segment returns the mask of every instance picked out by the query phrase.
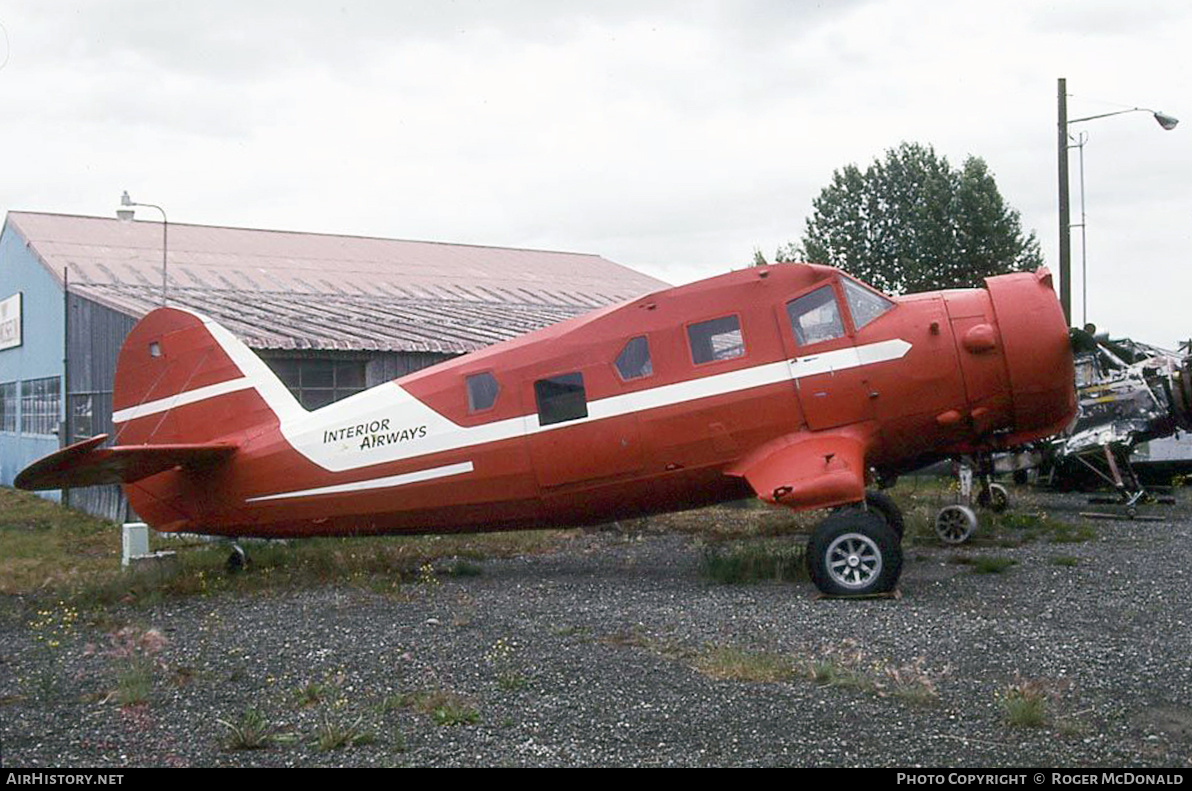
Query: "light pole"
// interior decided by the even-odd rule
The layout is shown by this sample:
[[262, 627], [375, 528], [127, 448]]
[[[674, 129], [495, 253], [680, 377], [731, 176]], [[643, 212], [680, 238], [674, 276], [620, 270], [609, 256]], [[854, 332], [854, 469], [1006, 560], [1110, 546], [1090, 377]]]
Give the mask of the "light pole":
[[[130, 199], [129, 193], [125, 190], [121, 197], [121, 207], [128, 207], [142, 206], [155, 209], [161, 213], [163, 220], [162, 267], [162, 286], [161, 303], [163, 307], [167, 304], [167, 263], [168, 241], [168, 219], [165, 211], [162, 207], [152, 204], [135, 202]], [[117, 218], [127, 221], [133, 219], [134, 211], [130, 208], [117, 209]]]
[[1137, 107], [1073, 119], [1067, 118], [1067, 102], [1066, 79], [1058, 78], [1058, 146], [1059, 216], [1059, 263], [1061, 287], [1060, 299], [1065, 318], [1071, 324], [1071, 264], [1070, 233], [1071, 229], [1069, 199], [1068, 150], [1072, 147], [1081, 147], [1082, 161], [1082, 230], [1084, 225], [1083, 210], [1083, 139], [1075, 146], [1070, 145], [1068, 127], [1073, 124], [1135, 112], [1149, 112], [1162, 128], [1169, 131], [1175, 128], [1179, 121], [1174, 117], [1146, 108]]

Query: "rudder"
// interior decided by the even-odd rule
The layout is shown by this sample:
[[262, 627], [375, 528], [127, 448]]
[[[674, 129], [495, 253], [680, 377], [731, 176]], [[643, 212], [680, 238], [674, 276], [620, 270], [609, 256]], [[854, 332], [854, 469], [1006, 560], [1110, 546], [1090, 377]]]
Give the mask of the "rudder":
[[250, 349], [215, 322], [185, 309], [157, 308], [136, 324], [126, 339], [118, 357], [113, 396], [114, 442], [119, 446], [209, 442], [219, 439], [231, 439], [237, 443], [278, 425], [279, 421], [304, 411], [272, 371]]

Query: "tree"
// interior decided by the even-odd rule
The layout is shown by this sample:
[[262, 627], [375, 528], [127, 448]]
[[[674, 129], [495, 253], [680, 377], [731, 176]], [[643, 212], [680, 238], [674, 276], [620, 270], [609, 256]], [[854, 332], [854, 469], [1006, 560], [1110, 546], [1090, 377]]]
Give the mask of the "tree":
[[776, 260], [803, 260], [833, 265], [883, 290], [893, 293], [980, 286], [986, 276], [1036, 268], [1043, 262], [1036, 234], [1022, 235], [1019, 212], [1006, 205], [984, 160], [970, 155], [959, 170], [955, 170], [929, 146], [905, 142], [862, 171], [854, 164], [834, 172], [832, 181], [813, 202], [813, 214], [808, 219], [801, 244], [779, 249]]

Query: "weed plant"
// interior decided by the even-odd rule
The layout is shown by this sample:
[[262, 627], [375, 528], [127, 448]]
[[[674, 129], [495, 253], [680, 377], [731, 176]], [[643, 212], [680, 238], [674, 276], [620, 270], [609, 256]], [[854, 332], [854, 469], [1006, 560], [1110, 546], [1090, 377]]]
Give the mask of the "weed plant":
[[247, 750], [257, 750], [267, 748], [272, 743], [275, 733], [275, 726], [262, 714], [258, 710], [251, 709], [246, 711], [234, 722], [221, 719], [216, 721], [226, 729], [224, 744], [225, 749], [234, 751]]

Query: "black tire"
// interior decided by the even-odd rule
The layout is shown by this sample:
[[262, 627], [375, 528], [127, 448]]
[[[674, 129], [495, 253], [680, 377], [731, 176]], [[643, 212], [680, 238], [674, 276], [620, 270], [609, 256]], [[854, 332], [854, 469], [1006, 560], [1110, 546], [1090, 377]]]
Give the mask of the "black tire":
[[836, 596], [859, 596], [889, 592], [895, 587], [899, 578], [903, 559], [898, 535], [880, 514], [854, 509], [844, 509], [829, 516], [816, 527], [807, 545], [807, 565], [813, 583], [824, 594]]
[[977, 503], [979, 507], [993, 511], [995, 513], [1001, 513], [1007, 510], [1009, 506], [1009, 494], [1005, 487], [999, 484], [993, 483], [989, 487], [978, 492], [977, 499]]
[[238, 544], [234, 544], [231, 552], [225, 564], [226, 569], [229, 574], [235, 574], [247, 569], [249, 562], [247, 554]]
[[875, 490], [867, 490], [865, 497], [865, 506], [863, 510], [860, 503], [838, 508], [834, 513], [842, 513], [848, 511], [874, 513], [881, 517], [897, 536], [900, 541], [904, 534], [904, 519], [901, 510], [891, 496], [881, 491]]

